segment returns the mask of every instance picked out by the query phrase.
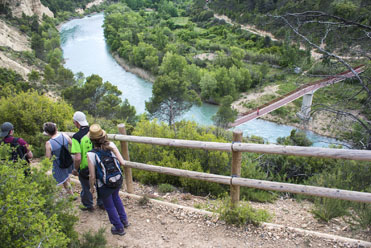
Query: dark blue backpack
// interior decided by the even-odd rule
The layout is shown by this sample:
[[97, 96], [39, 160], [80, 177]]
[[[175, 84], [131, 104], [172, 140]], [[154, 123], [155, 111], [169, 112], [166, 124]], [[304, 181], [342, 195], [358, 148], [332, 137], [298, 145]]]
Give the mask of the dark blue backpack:
[[97, 179], [100, 179], [106, 187], [115, 188], [121, 186], [121, 185], [123, 181], [123, 176], [120, 168], [120, 164], [117, 158], [112, 156], [112, 155], [111, 151], [106, 151], [99, 149], [93, 149], [92, 152], [96, 153], [96, 169]]

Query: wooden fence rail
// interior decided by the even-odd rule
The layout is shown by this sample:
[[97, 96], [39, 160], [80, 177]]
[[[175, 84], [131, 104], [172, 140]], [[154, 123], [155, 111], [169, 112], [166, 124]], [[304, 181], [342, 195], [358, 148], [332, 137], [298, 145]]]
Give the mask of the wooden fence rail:
[[[231, 198], [233, 206], [239, 201], [239, 186], [256, 188], [266, 190], [294, 193], [347, 200], [360, 202], [371, 203], [371, 193], [360, 192], [328, 188], [285, 183], [267, 181], [244, 178], [240, 178], [241, 160], [241, 152], [248, 152], [285, 155], [308, 156], [325, 158], [344, 159], [367, 161], [371, 161], [371, 151], [363, 150], [336, 149], [326, 148], [305, 147], [264, 144], [241, 143], [242, 135], [241, 131], [234, 131], [234, 141], [230, 143], [211, 142], [150, 137], [134, 136], [126, 135], [125, 125], [121, 124], [118, 126], [120, 134], [108, 134], [109, 140], [121, 141], [121, 151], [126, 161], [125, 170], [127, 189], [129, 193], [133, 193], [132, 176], [131, 168], [171, 175], [224, 184], [231, 186]], [[231, 176], [224, 176], [177, 169], [133, 162], [130, 161], [127, 141], [131, 142], [144, 144], [168, 146], [183, 148], [197, 149], [232, 152], [232, 161]], [[71, 136], [74, 133], [66, 133]]]
[[127, 160], [125, 166], [132, 168], [169, 175], [182, 177], [205, 181], [223, 184], [227, 185], [249, 187], [267, 190], [285, 192], [296, 193], [300, 194], [325, 197], [360, 202], [371, 203], [371, 193], [360, 192], [320, 187], [303, 185], [286, 183], [282, 183], [260, 180], [228, 176], [224, 176], [212, 174], [165, 167], [158, 166], [128, 161]]
[[301, 156], [343, 159], [367, 161], [371, 161], [371, 151], [365, 150], [338, 149], [326, 148], [291, 146], [287, 146], [268, 144], [240, 143], [227, 143], [211, 142], [187, 140], [161, 138], [137, 136], [124, 135], [112, 134], [108, 134], [108, 138], [112, 140], [122, 141], [146, 144], [168, 146], [183, 148], [199, 149], [230, 152], [234, 151], [243, 152], [265, 153], [269, 154], [290, 155]]

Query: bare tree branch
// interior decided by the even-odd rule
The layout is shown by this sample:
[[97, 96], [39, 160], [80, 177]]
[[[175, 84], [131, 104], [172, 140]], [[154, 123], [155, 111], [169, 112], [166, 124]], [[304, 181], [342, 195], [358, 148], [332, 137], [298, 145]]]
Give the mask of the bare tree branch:
[[[288, 14], [280, 16], [274, 15], [267, 15], [277, 19], [282, 19], [290, 28], [296, 34], [305, 41], [311, 46], [317, 49], [322, 53], [330, 57], [334, 58], [342, 64], [349, 70], [353, 73], [369, 96], [371, 97], [371, 92], [370, 90], [365, 84], [359, 75], [353, 68], [353, 67], [348, 64], [344, 59], [337, 55], [326, 50], [313, 42], [306, 37], [306, 36], [299, 32], [298, 28], [294, 27], [285, 16], [295, 16], [298, 21], [297, 16], [307, 12], [302, 12], [304, 13]], [[310, 11], [306, 13], [311, 13]], [[317, 12], [320, 13], [324, 13], [322, 12]]]

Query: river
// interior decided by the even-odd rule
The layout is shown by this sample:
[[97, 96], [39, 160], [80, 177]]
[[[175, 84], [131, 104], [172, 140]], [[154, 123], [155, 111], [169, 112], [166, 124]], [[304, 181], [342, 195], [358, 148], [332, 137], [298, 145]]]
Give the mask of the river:
[[[72, 73], [83, 72], [86, 77], [92, 74], [97, 74], [102, 77], [104, 81], [108, 81], [117, 86], [122, 92], [123, 99], [127, 98], [130, 104], [136, 108], [137, 113], [143, 113], [145, 110], [145, 102], [151, 97], [152, 91], [152, 83], [146, 81], [133, 74], [126, 71], [119, 65], [111, 55], [108, 47], [105, 41], [102, 27], [105, 16], [101, 13], [80, 19], [76, 19], [66, 22], [60, 27], [61, 45], [65, 62], [65, 66], [74, 72]], [[279, 125], [272, 122], [256, 119], [236, 127], [243, 131], [245, 135], [254, 135], [263, 137], [266, 142], [275, 143], [278, 137], [289, 136], [291, 131], [294, 127], [283, 125]], [[212, 125], [211, 117], [217, 112], [218, 107], [214, 105], [204, 103], [201, 107], [194, 107], [181, 118], [195, 121], [201, 125]], [[313, 142], [313, 146], [322, 147], [326, 147], [330, 144], [339, 144], [336, 140], [318, 135], [310, 131], [306, 131], [308, 138]]]

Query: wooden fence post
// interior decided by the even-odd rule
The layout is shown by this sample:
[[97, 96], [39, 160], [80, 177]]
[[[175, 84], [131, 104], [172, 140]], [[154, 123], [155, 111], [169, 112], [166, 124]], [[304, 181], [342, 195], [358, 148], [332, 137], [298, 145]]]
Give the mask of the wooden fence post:
[[[128, 167], [124, 166], [125, 178], [127, 188], [127, 192], [129, 193], [133, 193], [134, 192], [133, 188], [132, 169]], [[128, 142], [124, 141], [120, 141], [121, 149], [121, 154], [122, 154], [124, 159], [128, 161], [130, 161], [128, 146]], [[126, 135], [126, 131], [125, 124], [119, 124], [118, 127], [119, 133], [123, 135]]]
[[[242, 152], [237, 152], [232, 150], [232, 157], [231, 176], [234, 177], [240, 177], [241, 172], [241, 168]], [[240, 186], [236, 186], [232, 185], [230, 187], [230, 191], [232, 207], [237, 206], [235, 205], [239, 202], [240, 196]], [[238, 130], [234, 130], [236, 131], [233, 131], [233, 143], [238, 142], [242, 142], [242, 131]]]

